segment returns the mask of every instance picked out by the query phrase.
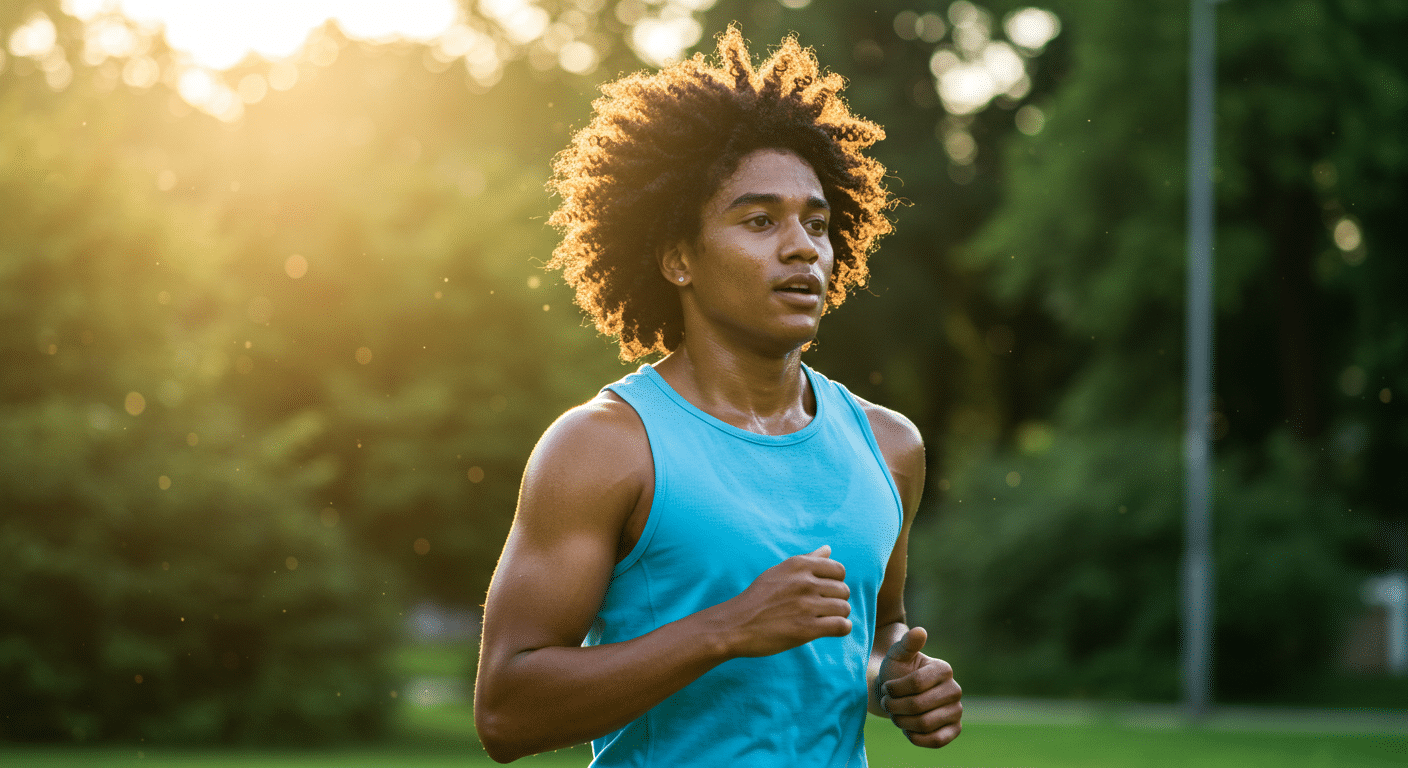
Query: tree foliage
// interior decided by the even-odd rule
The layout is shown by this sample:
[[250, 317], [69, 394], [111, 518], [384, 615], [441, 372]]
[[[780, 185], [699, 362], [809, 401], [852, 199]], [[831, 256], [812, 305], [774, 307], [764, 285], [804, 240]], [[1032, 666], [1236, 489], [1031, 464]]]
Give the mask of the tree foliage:
[[[71, 83], [55, 92], [34, 60], [10, 55], [0, 69], [0, 400], [0, 554], [9, 566], [0, 582], [0, 735], [6, 738], [327, 739], [378, 731], [398, 685], [382, 664], [409, 599], [478, 605], [510, 522], [522, 463], [548, 420], [623, 373], [612, 343], [584, 328], [568, 291], [541, 272], [555, 241], [547, 226], [549, 160], [587, 119], [596, 84], [633, 69], [626, 12], [609, 3], [584, 22], [611, 45], [595, 73], [571, 76], [520, 50], [491, 89], [417, 44], [363, 45], [326, 29], [322, 54], [296, 56], [297, 87], [271, 91], [228, 125], [190, 108], [169, 85], [127, 87], [117, 62], [75, 66]], [[875, 155], [895, 173], [896, 229], [873, 259], [870, 286], [828, 317], [809, 362], [864, 396], [906, 412], [928, 438], [931, 487], [913, 546], [911, 607], [970, 691], [1167, 697], [1176, 690], [1182, 327], [1186, 2], [1158, 0], [1131, 10], [1095, 0], [1052, 1], [1062, 33], [1025, 62], [1030, 91], [966, 116], [947, 114], [935, 92], [932, 56], [955, 41], [954, 18], [980, 11], [992, 36], [1019, 3], [816, 2], [799, 11], [770, 0], [721, 0], [706, 13], [700, 47], [735, 19], [758, 50], [792, 30], [848, 82], [850, 108], [887, 129]], [[1402, 3], [1385, 0], [1238, 0], [1219, 5], [1217, 471], [1218, 687], [1224, 698], [1290, 698], [1288, 667], [1314, 676], [1328, 671], [1357, 575], [1402, 562], [1408, 307], [1401, 299], [1406, 96]], [[76, 22], [44, 3], [70, 53], [83, 48]], [[22, 24], [33, 7], [0, 3], [0, 31]], [[943, 35], [906, 31], [902, 14], [943, 21]], [[1020, 134], [1013, 117], [1028, 106], [1045, 119]], [[249, 63], [227, 73], [231, 84], [263, 70]]]
[[[1016, 329], [1018, 366], [1045, 358], [1050, 340], [1066, 364], [1037, 388], [1061, 394], [1048, 409], [1015, 401], [1004, 414], [1012, 446], [974, 460], [933, 532], [950, 585], [938, 604], [972, 619], [947, 635], [1002, 685], [1045, 679], [1044, 691], [1173, 696], [1181, 493], [1178, 478], [1181, 406], [1186, 3], [1148, 4], [1136, 31], [1119, 8], [1089, 2], [1057, 6], [1070, 31], [1072, 69], [1045, 100], [1046, 128], [1036, 137], [1010, 136], [1004, 169], [1006, 198], [980, 236], [961, 251], [1013, 316], [1034, 310], [1037, 327]], [[1400, 406], [1403, 267], [1392, 255], [1403, 235], [1394, 214], [1404, 181], [1398, 128], [1404, 118], [1404, 60], [1381, 30], [1402, 27], [1407, 10], [1399, 4], [1238, 2], [1219, 7], [1216, 414], [1219, 464], [1215, 510], [1217, 594], [1216, 662], [1218, 695], [1235, 699], [1296, 695], [1287, 668], [1322, 676], [1331, 670], [1359, 574], [1389, 564], [1403, 543], [1372, 535], [1402, 520], [1400, 479], [1382, 463], [1404, 455]], [[1044, 672], [1006, 672], [978, 651], [1003, 642]], [[999, 533], [1054, 517], [1045, 540]], [[1023, 438], [1054, 428], [1053, 448], [1022, 452]], [[1058, 577], [1034, 582], [1016, 569], [1028, 557]], [[999, 579], [986, 586], [956, 571], [957, 562]], [[1131, 516], [1161, 531], [1150, 540], [1131, 527]], [[1093, 612], [1105, 618], [1088, 626], [1069, 622]], [[1086, 485], [1079, 495], [1055, 491], [1071, 481]], [[1346, 220], [1364, 240], [1356, 245], [1345, 236]], [[983, 554], [963, 553], [979, 537]]]

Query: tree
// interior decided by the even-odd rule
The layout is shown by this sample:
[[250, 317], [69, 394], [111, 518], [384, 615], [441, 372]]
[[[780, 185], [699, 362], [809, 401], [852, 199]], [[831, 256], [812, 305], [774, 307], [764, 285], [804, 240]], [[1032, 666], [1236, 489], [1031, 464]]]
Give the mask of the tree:
[[[1003, 647], [1041, 669], [1062, 669], [1042, 689], [1164, 696], [1173, 694], [1174, 571], [1178, 554], [1176, 484], [1181, 339], [1184, 8], [1172, 2], [1147, 6], [1136, 35], [1119, 9], [1094, 3], [1056, 4], [1071, 40], [1072, 69], [1044, 106], [1047, 127], [1035, 137], [1012, 136], [1006, 156], [1006, 199], [965, 256], [1015, 317], [1037, 307], [1036, 328], [1014, 324], [1018, 362], [1041, 354], [1024, 340], [1056, 337], [1072, 377], [1043, 382], [1061, 398], [1050, 408], [1014, 408], [1004, 416], [1011, 442], [975, 462], [959, 483], [931, 540], [950, 586], [941, 604], [971, 619], [951, 637], [971, 649]], [[1217, 527], [1218, 617], [1215, 675], [1220, 696], [1232, 699], [1302, 695], [1283, 673], [1289, 667], [1327, 673], [1358, 574], [1386, 563], [1389, 552], [1368, 545], [1376, 519], [1400, 518], [1397, 475], [1370, 476], [1362, 450], [1372, 441], [1390, 462], [1404, 454], [1391, 389], [1404, 373], [1396, 334], [1365, 334], [1366, 324], [1402, 325], [1401, 264], [1363, 258], [1363, 241], [1392, 246], [1403, 236], [1393, 214], [1403, 179], [1402, 151], [1390, 137], [1403, 117], [1404, 60], [1381, 30], [1402, 28], [1405, 11], [1391, 4], [1239, 2], [1220, 7], [1217, 279]], [[1042, 584], [1012, 573], [1027, 554], [1047, 558]], [[1051, 522], [1059, 550], [1021, 531], [1033, 517]], [[1056, 476], [1092, 484], [1091, 493], [1049, 496]], [[975, 657], [975, 665], [1010, 687], [1016, 679]], [[998, 586], [984, 585], [964, 567], [981, 568]], [[1160, 529], [1151, 552], [1137, 530]], [[1071, 621], [1093, 610], [1104, 612], [1105, 622]], [[1055, 441], [1031, 439], [1050, 422]], [[982, 555], [962, 551], [974, 539], [982, 539]]]

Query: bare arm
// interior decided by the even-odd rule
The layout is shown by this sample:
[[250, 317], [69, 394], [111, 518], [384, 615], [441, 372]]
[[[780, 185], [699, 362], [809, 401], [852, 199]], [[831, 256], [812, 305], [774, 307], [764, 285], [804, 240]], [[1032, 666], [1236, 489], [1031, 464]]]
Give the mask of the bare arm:
[[653, 483], [653, 469], [645, 430], [629, 406], [613, 396], [603, 396], [566, 414], [547, 431], [528, 462], [514, 524], [489, 589], [475, 692], [475, 724], [488, 755], [500, 762], [589, 740], [618, 729], [728, 658], [774, 654], [824, 635], [842, 636], [850, 631], [848, 595], [840, 564], [829, 559], [827, 549], [788, 559], [763, 574], [739, 596], [629, 641], [586, 647], [580, 645], [602, 603], [627, 522]]
[[922, 627], [908, 627], [903, 600], [907, 566], [908, 539], [923, 491], [925, 472], [924, 448], [921, 436], [910, 421], [894, 411], [862, 401], [879, 447], [898, 489], [903, 509], [903, 525], [886, 569], [877, 599], [876, 628], [868, 672], [869, 712], [893, 720], [917, 746], [941, 747], [956, 738], [961, 730], [961, 690], [953, 679], [952, 668], [945, 662], [920, 653], [928, 634]]

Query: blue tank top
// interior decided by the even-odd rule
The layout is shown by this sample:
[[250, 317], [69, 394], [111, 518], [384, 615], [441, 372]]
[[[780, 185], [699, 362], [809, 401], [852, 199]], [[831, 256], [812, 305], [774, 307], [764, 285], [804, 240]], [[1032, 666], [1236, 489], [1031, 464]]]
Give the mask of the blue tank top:
[[853, 631], [846, 637], [823, 637], [777, 655], [727, 660], [619, 730], [593, 740], [594, 766], [759, 766], [866, 766], [863, 732], [867, 711], [866, 673], [874, 635], [877, 594], [903, 519], [899, 496], [862, 409], [848, 390], [803, 366], [817, 403], [815, 416], [802, 430], [786, 435], [761, 435], [735, 427], [696, 408], [672, 389], [649, 364], [608, 387], [632, 406], [644, 423], [653, 459], [656, 488], [646, 524], [637, 544], [615, 568], [603, 604], [583, 645], [626, 641], [740, 594], [764, 571], [787, 558], [831, 544], [832, 557], [846, 566]]

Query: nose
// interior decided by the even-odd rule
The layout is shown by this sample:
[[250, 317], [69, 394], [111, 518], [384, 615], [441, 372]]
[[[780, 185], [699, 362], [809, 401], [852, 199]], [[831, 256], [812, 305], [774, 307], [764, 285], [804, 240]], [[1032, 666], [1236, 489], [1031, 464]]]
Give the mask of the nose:
[[791, 219], [785, 229], [784, 239], [781, 244], [780, 257], [783, 262], [802, 261], [808, 264], [816, 263], [821, 255], [816, 239], [799, 219]]

